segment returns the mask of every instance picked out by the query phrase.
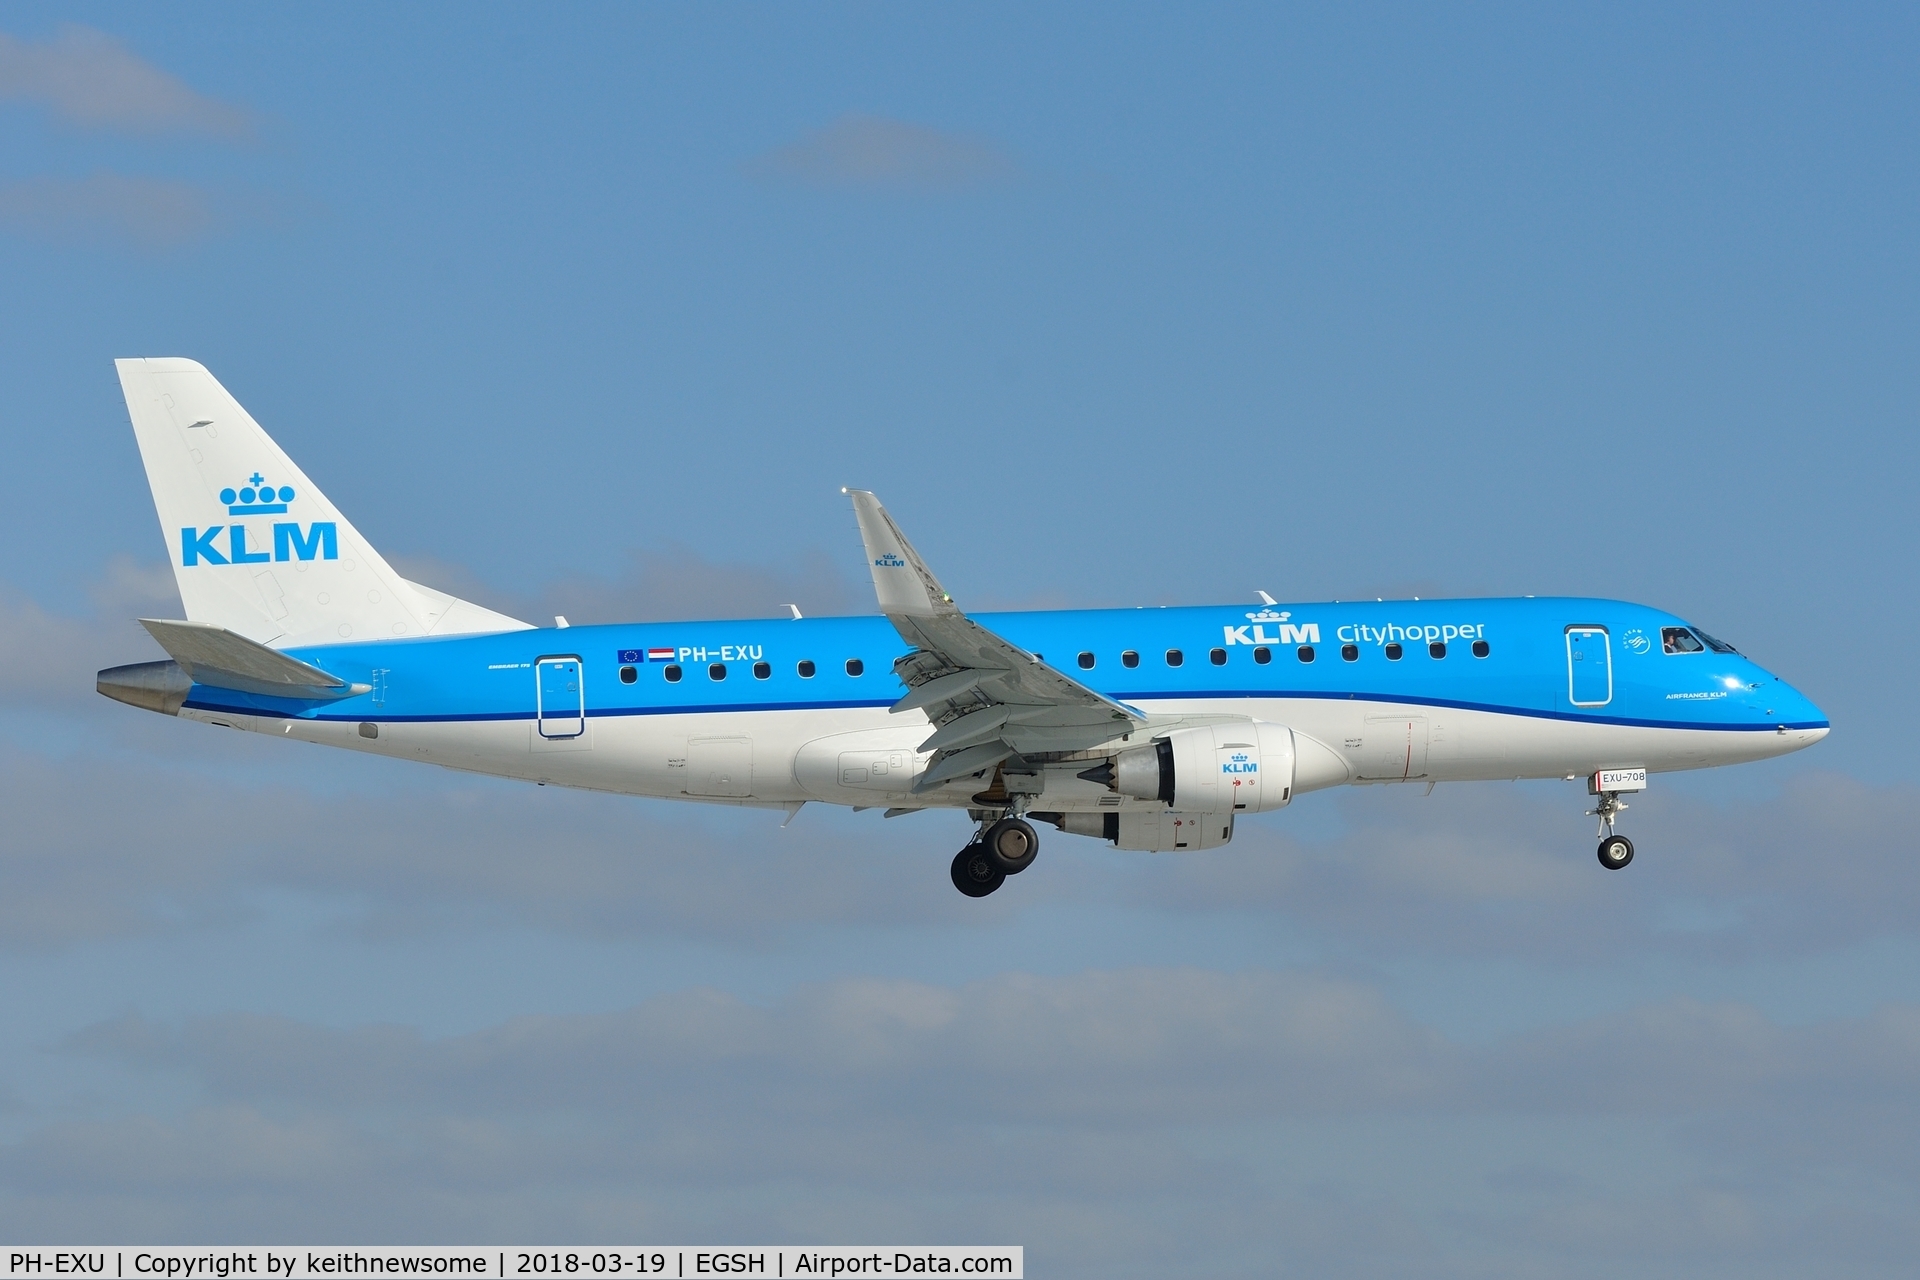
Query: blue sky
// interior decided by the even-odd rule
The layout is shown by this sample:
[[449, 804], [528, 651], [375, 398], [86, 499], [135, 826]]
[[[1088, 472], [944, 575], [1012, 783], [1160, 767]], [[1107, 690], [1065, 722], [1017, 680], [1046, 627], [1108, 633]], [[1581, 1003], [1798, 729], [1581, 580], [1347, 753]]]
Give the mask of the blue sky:
[[[1913, 1083], [1920, 1068], [1920, 922], [1903, 696], [1884, 677], [1913, 629], [1917, 20], [1900, 7], [1563, 9], [895, 7], [0, 7], [0, 420], [12, 449], [0, 475], [0, 869], [0, 1225], [18, 1238], [1012, 1240], [1048, 1275], [1156, 1274], [1175, 1257], [1223, 1274], [1711, 1274], [1896, 1273], [1916, 1249]], [[92, 670], [158, 655], [130, 618], [177, 610], [111, 359], [182, 354], [205, 362], [379, 546], [418, 578], [531, 617], [741, 616], [870, 608], [841, 484], [876, 488], [965, 605], [999, 607], [1563, 592], [1636, 598], [1693, 617], [1811, 694], [1837, 726], [1826, 744], [1788, 761], [1661, 783], [1633, 807], [1634, 869], [1604, 876], [1573, 787], [1502, 785], [1316, 796], [1201, 858], [1124, 855], [1056, 838], [1016, 893], [969, 904], [943, 882], [960, 829], [936, 816], [728, 814], [526, 788], [215, 733], [99, 700]]]

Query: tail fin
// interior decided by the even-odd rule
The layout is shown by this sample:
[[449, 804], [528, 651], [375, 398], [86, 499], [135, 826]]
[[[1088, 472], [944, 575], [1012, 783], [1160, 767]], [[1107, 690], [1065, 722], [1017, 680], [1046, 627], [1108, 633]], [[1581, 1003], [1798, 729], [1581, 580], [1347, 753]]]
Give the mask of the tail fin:
[[528, 624], [401, 578], [204, 367], [188, 359], [117, 359], [116, 365], [188, 618], [279, 648], [367, 640], [527, 629]]

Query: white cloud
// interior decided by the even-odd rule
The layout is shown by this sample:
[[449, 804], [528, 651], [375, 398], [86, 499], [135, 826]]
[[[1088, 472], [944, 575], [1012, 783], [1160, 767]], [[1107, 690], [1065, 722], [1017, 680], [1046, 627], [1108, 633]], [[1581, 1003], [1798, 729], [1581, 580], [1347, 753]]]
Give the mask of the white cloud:
[[65, 241], [124, 241], [155, 248], [173, 247], [199, 239], [214, 230], [221, 220], [211, 195], [199, 187], [182, 181], [130, 176], [100, 170], [84, 178], [40, 176], [0, 185], [0, 226], [41, 239]]
[[[48, 1116], [0, 1151], [0, 1226], [94, 1214], [93, 1225], [163, 1220], [178, 1234], [361, 1232], [358, 1238], [719, 1232], [730, 1237], [1022, 1239], [1052, 1275], [1162, 1274], [1180, 1257], [1191, 1270], [1311, 1268], [1316, 1274], [1482, 1274], [1498, 1258], [1515, 1274], [1605, 1275], [1624, 1259], [1691, 1274], [1801, 1275], [1810, 1261], [1860, 1275], [1913, 1240], [1910, 1205], [1920, 1166], [1901, 1138], [1920, 1119], [1908, 1084], [1920, 1067], [1920, 1008], [1805, 1026], [1777, 1024], [1749, 1007], [1676, 1001], [1487, 1044], [1451, 1042], [1405, 1015], [1368, 984], [1315, 973], [1139, 969], [1054, 976], [1009, 973], [960, 986], [850, 978], [799, 988], [764, 1006], [713, 991], [687, 990], [616, 1012], [516, 1019], [472, 1034], [433, 1040], [403, 1026], [332, 1028], [283, 1018], [233, 1014], [160, 1024], [129, 1015], [85, 1029], [63, 1047], [79, 1061], [186, 1081], [195, 1100], [181, 1112], [79, 1122]], [[1451, 1123], [1483, 1136], [1498, 1122], [1562, 1135], [1525, 1189], [1492, 1189], [1486, 1144], [1422, 1145]], [[1608, 1152], [1579, 1133], [1595, 1121], [1643, 1133], [1671, 1152], [1659, 1183], [1618, 1183], [1579, 1162]], [[1381, 1136], [1399, 1175], [1355, 1180], [1346, 1159]], [[1275, 1179], [1269, 1150], [1307, 1176]], [[1829, 1135], [1796, 1147], [1773, 1134]], [[1477, 1201], [1452, 1183], [1489, 1188]]]
[[758, 157], [747, 166], [749, 174], [763, 179], [821, 187], [888, 189], [918, 192], [961, 191], [1009, 182], [1019, 176], [1019, 167], [1009, 155], [988, 140], [970, 134], [947, 132], [884, 117], [849, 113], [826, 127]]
[[81, 126], [139, 133], [192, 132], [233, 139], [250, 137], [256, 125], [247, 110], [202, 95], [171, 74], [137, 57], [111, 36], [93, 29], [68, 25], [47, 42], [29, 42], [0, 31], [0, 98], [45, 105], [62, 119]]

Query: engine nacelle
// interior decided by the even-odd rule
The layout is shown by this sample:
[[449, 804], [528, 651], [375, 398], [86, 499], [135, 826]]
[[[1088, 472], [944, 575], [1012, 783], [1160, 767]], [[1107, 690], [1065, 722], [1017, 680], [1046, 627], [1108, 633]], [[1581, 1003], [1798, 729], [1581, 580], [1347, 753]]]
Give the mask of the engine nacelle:
[[1144, 747], [1118, 754], [1110, 765], [1086, 772], [1083, 777], [1097, 776], [1118, 793], [1140, 799], [1160, 801], [1186, 814], [1226, 814], [1268, 811], [1286, 806], [1292, 798], [1295, 768], [1295, 737], [1287, 727], [1253, 720], [1176, 730]]
[[1159, 809], [1096, 813], [1035, 813], [1028, 816], [1053, 823], [1063, 832], [1108, 840], [1120, 849], [1155, 852], [1212, 849], [1229, 843], [1233, 835], [1234, 819], [1232, 814], [1195, 814]]

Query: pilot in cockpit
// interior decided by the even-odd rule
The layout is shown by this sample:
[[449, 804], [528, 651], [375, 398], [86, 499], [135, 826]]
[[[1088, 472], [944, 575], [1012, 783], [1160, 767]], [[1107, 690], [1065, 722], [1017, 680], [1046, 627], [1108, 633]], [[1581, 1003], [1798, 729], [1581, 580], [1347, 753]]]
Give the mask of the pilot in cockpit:
[[1705, 645], [1686, 627], [1667, 627], [1662, 629], [1663, 650], [1667, 654], [1697, 653], [1704, 651]]

